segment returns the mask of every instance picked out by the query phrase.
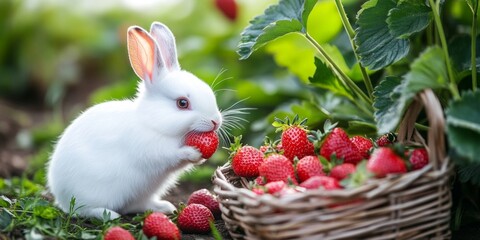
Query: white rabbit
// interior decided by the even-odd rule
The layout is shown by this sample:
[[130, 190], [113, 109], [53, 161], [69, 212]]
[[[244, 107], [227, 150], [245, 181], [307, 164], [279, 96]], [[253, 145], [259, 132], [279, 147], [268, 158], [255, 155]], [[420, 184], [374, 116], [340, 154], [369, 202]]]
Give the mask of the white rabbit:
[[174, 36], [168, 27], [155, 21], [151, 26], [150, 33], [137, 26], [129, 27], [127, 37], [129, 58], [134, 71], [142, 80], [139, 84], [137, 97], [131, 100], [112, 101], [95, 105], [84, 112], [68, 126], [58, 141], [48, 165], [48, 186], [56, 200], [56, 204], [64, 211], [68, 213], [72, 196], [76, 199], [77, 212], [80, 216], [102, 218], [104, 211], [112, 218], [118, 218], [121, 214], [141, 212], [149, 209], [169, 214], [175, 210], [175, 206], [168, 201], [160, 200], [167, 190], [175, 184], [178, 174], [196, 164], [200, 164], [204, 162], [199, 151], [195, 148], [184, 145], [184, 138], [187, 133], [194, 131], [205, 132], [219, 129], [222, 123], [222, 116], [218, 108], [214, 94], [210, 87], [191, 73], [181, 70], [178, 62]]

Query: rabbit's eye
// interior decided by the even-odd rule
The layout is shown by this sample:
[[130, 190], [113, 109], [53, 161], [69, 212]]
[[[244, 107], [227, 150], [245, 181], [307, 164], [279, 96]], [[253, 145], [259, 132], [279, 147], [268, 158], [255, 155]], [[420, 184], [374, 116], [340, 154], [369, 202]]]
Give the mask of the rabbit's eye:
[[188, 109], [189, 107], [189, 103], [188, 99], [184, 98], [180, 98], [178, 99], [177, 100], [177, 107], [180, 109]]

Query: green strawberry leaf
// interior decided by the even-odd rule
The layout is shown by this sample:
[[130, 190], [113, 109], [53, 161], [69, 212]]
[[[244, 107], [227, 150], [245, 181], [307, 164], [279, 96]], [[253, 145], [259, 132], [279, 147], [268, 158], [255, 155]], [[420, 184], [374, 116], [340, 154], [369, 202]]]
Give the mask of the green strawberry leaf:
[[319, 58], [315, 58], [315, 62], [316, 70], [314, 76], [309, 78], [311, 84], [317, 87], [325, 89], [337, 94], [344, 96], [353, 101], [353, 97], [350, 92], [348, 92], [340, 81], [336, 78], [331, 69], [327, 67], [325, 63], [322, 62]]
[[480, 163], [477, 163], [473, 164], [459, 164], [458, 167], [458, 172], [459, 178], [461, 182], [470, 182], [476, 186], [480, 186]]
[[374, 90], [373, 94], [375, 98], [373, 106], [376, 108], [374, 115], [377, 125], [377, 131], [380, 135], [391, 131], [396, 128], [403, 114], [405, 107], [411, 100], [414, 97], [413, 93], [407, 96], [401, 94], [404, 92], [406, 81], [402, 82], [401, 78], [397, 77], [388, 77], [380, 82], [378, 86]]
[[14, 215], [9, 211], [5, 208], [0, 208], [0, 229], [3, 233], [4, 230], [7, 230], [14, 220]]
[[254, 51], [271, 41], [286, 34], [295, 32], [306, 33], [308, 17], [313, 8], [318, 0], [281, 0], [277, 5], [273, 5], [266, 9], [263, 15], [257, 16], [251, 21], [249, 26], [241, 33], [241, 37], [237, 52], [242, 60], [248, 58]]
[[361, 110], [356, 106], [351, 101], [344, 97], [339, 96], [328, 91], [326, 91], [319, 94], [315, 94], [315, 104], [319, 105], [322, 112], [326, 113], [330, 119], [337, 121], [360, 121], [373, 124], [374, 120], [371, 113], [367, 113]]
[[423, 1], [410, 0], [406, 0], [408, 1], [403, 1], [396, 7], [390, 10], [389, 15], [387, 19], [388, 26], [392, 35], [397, 38], [407, 38], [414, 33], [419, 32], [426, 28], [430, 23], [433, 17], [431, 9], [425, 5]]
[[376, 109], [374, 114], [377, 125], [378, 133], [380, 135], [393, 131], [399, 123], [406, 109], [409, 105], [416, 94], [427, 88], [436, 89], [444, 89], [448, 88], [447, 77], [447, 72], [445, 64], [443, 52], [439, 47], [432, 47], [425, 50], [410, 66], [411, 70], [401, 79], [397, 77], [388, 77], [379, 84], [375, 89], [374, 94], [375, 100], [373, 105]]
[[362, 65], [373, 70], [377, 70], [387, 66], [403, 58], [409, 51], [409, 41], [405, 39], [398, 39], [391, 34], [389, 27], [386, 21], [390, 10], [396, 7], [396, 2], [389, 0], [370, 0], [363, 5], [358, 15], [355, 42], [358, 47], [357, 50]]
[[467, 92], [463, 94], [461, 99], [451, 102], [450, 105], [446, 111], [447, 128], [448, 134], [447, 134], [450, 146], [455, 150], [457, 154], [467, 159], [468, 161], [473, 162], [480, 163], [480, 139], [480, 108], [477, 106], [480, 102], [480, 91], [474, 92]]
[[[467, 71], [467, 74], [470, 74], [471, 68], [471, 39], [470, 35], [464, 34], [456, 36], [452, 39], [448, 45], [449, 54], [455, 68], [459, 72], [463, 72]], [[480, 36], [477, 36], [476, 41], [476, 68], [479, 69], [480, 67]]]

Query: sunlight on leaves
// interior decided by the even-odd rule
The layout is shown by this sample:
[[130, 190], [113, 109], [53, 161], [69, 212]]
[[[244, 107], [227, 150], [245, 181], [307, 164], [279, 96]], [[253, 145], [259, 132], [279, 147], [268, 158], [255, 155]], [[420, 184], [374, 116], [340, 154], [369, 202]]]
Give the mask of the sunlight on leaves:
[[315, 0], [281, 0], [277, 5], [273, 5], [266, 9], [263, 15], [258, 16], [253, 19], [248, 27], [241, 33], [241, 37], [237, 52], [240, 56], [240, 59], [247, 59], [253, 52], [267, 43], [283, 35], [294, 32], [304, 32], [305, 34], [309, 15], [317, 1]]

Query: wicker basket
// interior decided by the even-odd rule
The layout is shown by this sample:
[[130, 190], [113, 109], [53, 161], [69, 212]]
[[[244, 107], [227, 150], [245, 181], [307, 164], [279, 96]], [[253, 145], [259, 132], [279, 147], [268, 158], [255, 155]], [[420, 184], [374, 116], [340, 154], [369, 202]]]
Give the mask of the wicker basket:
[[444, 130], [444, 121], [442, 108], [432, 91], [428, 90], [420, 93], [407, 112], [399, 128], [399, 139], [407, 144], [426, 144], [414, 128], [415, 121], [424, 106], [429, 120], [428, 144], [427, 148], [431, 163], [419, 170], [399, 175], [390, 175], [383, 179], [372, 179], [360, 187], [354, 189], [329, 191], [313, 190], [277, 197], [267, 194], [259, 196], [246, 188], [248, 181], [234, 174], [229, 164], [219, 167], [213, 176], [214, 190], [221, 202], [222, 217], [233, 239], [450, 239], [449, 223], [450, 219], [451, 195], [449, 186], [452, 169], [449, 159], [445, 157]]

